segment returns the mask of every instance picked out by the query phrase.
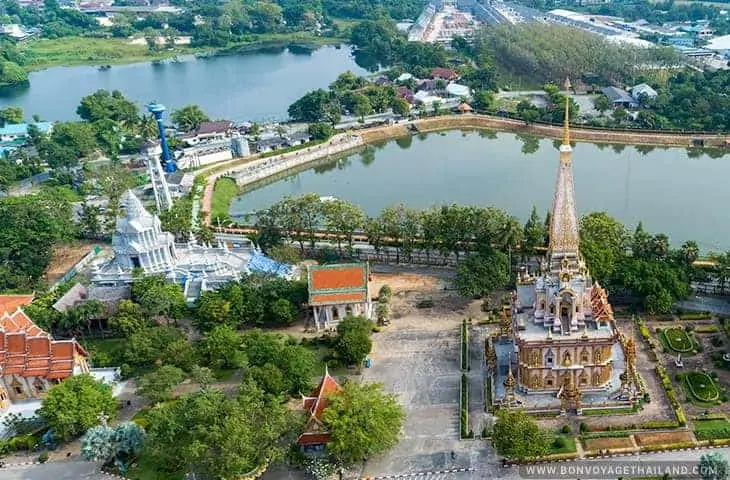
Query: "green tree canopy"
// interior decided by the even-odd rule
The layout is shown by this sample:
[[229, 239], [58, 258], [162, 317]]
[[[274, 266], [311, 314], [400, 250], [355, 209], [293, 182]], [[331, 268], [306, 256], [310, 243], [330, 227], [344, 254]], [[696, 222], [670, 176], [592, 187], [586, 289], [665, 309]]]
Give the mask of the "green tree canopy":
[[88, 122], [95, 122], [99, 120], [108, 119], [112, 120], [120, 125], [129, 126], [136, 125], [139, 121], [139, 110], [136, 104], [125, 98], [119, 90], [110, 91], [102, 89], [82, 98], [80, 104], [77, 108], [76, 112], [79, 117]]
[[202, 356], [208, 364], [220, 368], [238, 368], [244, 365], [245, 361], [245, 356], [242, 350], [242, 341], [241, 337], [234, 329], [227, 325], [220, 325], [215, 327], [206, 333], [199, 346], [200, 350]]
[[53, 431], [55, 436], [63, 440], [67, 440], [85, 432], [90, 428], [98, 424], [102, 411], [105, 415], [114, 416], [117, 409], [117, 402], [113, 397], [111, 387], [101, 382], [95, 380], [87, 373], [70, 377], [61, 383], [51, 388], [44, 399], [39, 413]]
[[189, 105], [173, 111], [171, 115], [171, 120], [182, 130], [186, 132], [192, 131], [198, 128], [201, 123], [209, 121], [210, 119], [206, 113], [197, 105]]
[[604, 212], [595, 212], [584, 216], [580, 221], [580, 250], [594, 279], [604, 282], [612, 278], [620, 261], [626, 256], [629, 236], [625, 226]]
[[457, 275], [454, 280], [454, 285], [462, 296], [473, 297], [483, 296], [495, 290], [505, 287], [509, 281], [508, 258], [505, 254], [494, 250], [490, 250], [485, 252], [476, 252], [470, 253], [464, 261], [459, 264], [457, 271]]
[[22, 107], [16, 106], [11, 106], [4, 108], [0, 109], [0, 121], [4, 124], [18, 124], [24, 122], [24, 112]]
[[343, 385], [342, 390], [330, 398], [328, 407], [324, 410], [323, 421], [330, 431], [333, 438], [328, 445], [328, 451], [342, 464], [349, 465], [386, 451], [397, 444], [406, 414], [394, 395], [385, 393], [381, 384], [373, 383], [360, 383], [349, 381]]
[[162, 405], [150, 411], [148, 432], [149, 436], [143, 455], [157, 466], [158, 471], [173, 475], [192, 473], [202, 478], [219, 479], [236, 478], [282, 456], [287, 444], [286, 440], [296, 428], [293, 424], [291, 414], [287, 407], [273, 398], [266, 395], [253, 382], [244, 382], [238, 398], [228, 398], [222, 391], [206, 390], [180, 397], [176, 402]]
[[172, 399], [172, 388], [180, 383], [184, 377], [184, 373], [181, 369], [169, 365], [165, 365], [152, 372], [145, 375], [139, 379], [136, 394], [143, 397], [147, 398], [154, 403], [158, 403]]
[[497, 452], [506, 458], [522, 460], [534, 458], [545, 455], [549, 452], [549, 439], [545, 431], [539, 428], [535, 419], [522, 410], [500, 409], [497, 415], [497, 420], [493, 426], [492, 442]]
[[347, 316], [337, 325], [337, 337], [334, 348], [338, 358], [346, 365], [361, 365], [372, 348], [372, 342], [370, 338], [373, 326], [371, 321], [363, 317]]

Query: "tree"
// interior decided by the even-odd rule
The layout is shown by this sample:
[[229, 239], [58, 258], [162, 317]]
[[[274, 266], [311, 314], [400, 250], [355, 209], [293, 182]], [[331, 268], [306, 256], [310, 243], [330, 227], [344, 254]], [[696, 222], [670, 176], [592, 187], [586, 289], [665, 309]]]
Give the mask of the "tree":
[[622, 107], [617, 107], [614, 111], [612, 115], [612, 116], [614, 120], [617, 124], [621, 124], [627, 121], [629, 115], [626, 109]]
[[144, 429], [135, 422], [124, 422], [117, 425], [114, 429], [112, 437], [115, 444], [117, 454], [128, 456], [136, 456], [142, 449], [144, 445], [145, 435]]
[[207, 114], [197, 105], [188, 105], [184, 107], [173, 111], [170, 118], [179, 128], [186, 132], [193, 131], [198, 128], [201, 123], [206, 122], [210, 120]]
[[271, 307], [271, 309], [274, 320], [277, 324], [284, 325], [290, 325], [295, 318], [295, 314], [294, 309], [290, 301], [284, 298], [279, 298]]
[[147, 398], [154, 403], [158, 403], [170, 400], [172, 397], [172, 388], [182, 382], [185, 373], [179, 368], [173, 366], [165, 365], [154, 371], [143, 376], [139, 381], [136, 395], [142, 396]]
[[45, 420], [58, 439], [66, 440], [83, 433], [98, 423], [99, 417], [103, 413], [112, 417], [116, 412], [117, 404], [108, 385], [95, 380], [89, 374], [73, 375], [61, 383], [52, 387], [43, 401], [39, 413]]
[[101, 89], [93, 93], [82, 98], [80, 104], [76, 110], [77, 115], [85, 121], [90, 123], [106, 119], [116, 122], [119, 126], [128, 127], [136, 126], [139, 122], [139, 111], [137, 105], [125, 98], [119, 90], [110, 91]]
[[355, 94], [353, 97], [353, 113], [359, 118], [361, 122], [364, 122], [364, 117], [373, 113], [373, 109], [371, 103], [369, 99], [366, 95], [360, 94]]
[[335, 132], [334, 128], [330, 124], [323, 122], [319, 122], [308, 125], [308, 132], [314, 140], [326, 140], [333, 136]]
[[342, 240], [346, 241], [351, 248], [355, 232], [362, 229], [366, 217], [364, 211], [358, 206], [346, 200], [336, 199], [324, 202], [324, 213], [325, 225], [328, 231], [335, 233], [339, 252], [342, 256]]
[[536, 458], [545, 455], [549, 452], [549, 440], [545, 431], [541, 430], [534, 419], [523, 410], [500, 409], [497, 414], [497, 420], [493, 426], [492, 440], [493, 446], [499, 454], [507, 458], [520, 460]]
[[227, 325], [217, 325], [207, 333], [201, 342], [200, 347], [201, 354], [208, 364], [220, 368], [240, 368], [245, 362], [245, 358], [241, 349], [242, 339], [234, 329]]
[[350, 465], [386, 451], [397, 444], [405, 417], [405, 412], [394, 395], [384, 393], [382, 385], [375, 383], [363, 384], [347, 380], [340, 392], [332, 396], [322, 418], [331, 433], [331, 441], [327, 446], [329, 453], [344, 465]]
[[403, 98], [398, 97], [394, 99], [391, 106], [394, 114], [404, 117], [408, 116], [410, 112], [410, 104]]
[[613, 105], [609, 98], [605, 95], [599, 95], [593, 100], [594, 108], [598, 111], [601, 116], [607, 111], [611, 109]]
[[701, 480], [727, 480], [730, 476], [730, 466], [727, 459], [719, 452], [712, 452], [702, 455], [700, 462], [700, 476]]
[[11, 61], [0, 61], [0, 86], [20, 85], [28, 83], [28, 72], [22, 67], [16, 63]]
[[322, 89], [319, 89], [309, 92], [291, 105], [288, 109], [288, 115], [292, 120], [312, 123], [322, 121], [326, 119], [327, 113], [333, 110], [329, 106], [332, 101], [330, 93]]
[[537, 211], [536, 207], [534, 205], [531, 214], [524, 227], [522, 249], [524, 255], [535, 255], [537, 247], [544, 247], [544, 240], [547, 235], [545, 226]]
[[99, 425], [88, 430], [81, 439], [81, 454], [84, 460], [96, 462], [101, 461], [105, 461], [112, 457], [115, 453], [115, 447], [113, 438], [114, 432], [111, 428], [105, 425]]
[[246, 354], [250, 368], [248, 374], [258, 382], [269, 393], [278, 394], [284, 392], [294, 395], [309, 390], [316, 363], [316, 357], [312, 351], [300, 345], [293, 344], [293, 339], [255, 329], [248, 332], [243, 337]]
[[64, 122], [55, 124], [49, 139], [41, 143], [39, 150], [41, 157], [46, 160], [51, 168], [73, 166], [78, 163], [78, 159], [89, 156], [97, 151], [99, 147], [96, 134], [91, 124], [80, 122]]
[[342, 362], [347, 365], [361, 365], [372, 348], [372, 342], [370, 338], [373, 326], [371, 322], [363, 317], [347, 316], [338, 324], [337, 329], [338, 334], [334, 349]]
[[192, 369], [190, 377], [192, 381], [199, 384], [202, 388], [206, 388], [215, 381], [214, 375], [211, 369], [195, 365]]
[[594, 279], [604, 282], [611, 279], [621, 259], [625, 256], [629, 236], [625, 226], [604, 212], [595, 212], [584, 216], [580, 221], [580, 233], [581, 251]]
[[149, 322], [145, 317], [141, 307], [130, 300], [121, 300], [118, 305], [116, 313], [109, 318], [108, 325], [116, 334], [126, 337], [134, 333], [139, 332], [145, 329], [149, 326]]
[[144, 454], [157, 468], [158, 473], [168, 476], [181, 476], [189, 472], [200, 478], [220, 479], [236, 478], [282, 456], [294, 428], [291, 414], [286, 406], [275, 399], [264, 394], [262, 390], [250, 381], [244, 381], [237, 398], [229, 398], [222, 392], [214, 390], [204, 390], [181, 397], [176, 401], [151, 410], [149, 417], [148, 439]]
[[136, 280], [132, 287], [132, 299], [139, 304], [148, 315], [153, 317], [158, 316], [162, 316], [179, 320], [187, 309], [186, 302], [180, 285], [176, 283], [167, 283], [164, 277], [160, 276], [146, 276]]
[[24, 119], [24, 112], [22, 107], [16, 106], [13, 106], [0, 109], [0, 121], [3, 124], [16, 124], [23, 123]]
[[217, 325], [221, 325], [231, 321], [230, 315], [231, 307], [231, 303], [227, 300], [218, 292], [207, 291], [202, 293], [200, 297], [196, 300], [195, 309], [195, 325], [202, 331], [207, 331]]
[[478, 297], [483, 296], [495, 290], [505, 287], [509, 281], [508, 258], [504, 253], [492, 250], [483, 253], [477, 252], [470, 253], [464, 261], [460, 263], [457, 270], [457, 274], [454, 280], [454, 284], [460, 295], [467, 297]]

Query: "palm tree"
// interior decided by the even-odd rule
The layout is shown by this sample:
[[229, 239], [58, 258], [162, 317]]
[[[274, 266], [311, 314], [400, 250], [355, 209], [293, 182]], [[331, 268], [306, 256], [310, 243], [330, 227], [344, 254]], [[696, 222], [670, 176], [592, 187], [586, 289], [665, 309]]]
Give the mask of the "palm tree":
[[684, 243], [681, 248], [682, 255], [687, 266], [691, 266], [697, 259], [699, 255], [699, 251], [698, 246], [696, 242], [691, 240]]
[[139, 127], [139, 132], [143, 139], [147, 140], [156, 139], [159, 135], [159, 128], [154, 116], [150, 114], [151, 115], [143, 115], [140, 122]]

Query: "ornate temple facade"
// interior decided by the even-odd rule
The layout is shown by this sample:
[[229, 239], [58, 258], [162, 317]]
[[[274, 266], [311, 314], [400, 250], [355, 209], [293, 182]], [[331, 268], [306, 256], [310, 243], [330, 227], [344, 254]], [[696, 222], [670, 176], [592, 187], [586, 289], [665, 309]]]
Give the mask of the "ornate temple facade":
[[43, 398], [52, 386], [75, 374], [90, 373], [87, 360], [89, 355], [76, 340], [55, 340], [32, 321], [23, 311], [23, 307], [31, 303], [33, 299], [33, 295], [0, 295], [0, 412], [17, 402]]
[[373, 311], [369, 287], [369, 270], [367, 262], [348, 264], [317, 265], [308, 267], [308, 287], [309, 297], [308, 304], [312, 309], [314, 328], [318, 330], [333, 328], [347, 315], [361, 316], [371, 319]]
[[267, 273], [289, 278], [295, 276], [295, 269], [290, 266], [276, 262], [262, 254], [250, 241], [242, 239], [240, 247], [230, 249], [223, 241], [217, 246], [199, 244], [192, 235], [188, 242], [176, 244], [173, 234], [163, 231], [159, 217], [146, 209], [132, 191], [127, 191], [122, 198], [124, 214], [118, 218], [112, 240], [114, 256], [111, 261], [95, 269], [91, 279], [93, 287], [115, 287], [122, 288], [132, 283], [138, 273], [146, 275], [161, 275], [181, 285], [187, 301], [194, 301], [203, 291], [213, 290], [226, 283], [239, 280], [245, 275], [255, 272]]
[[[614, 315], [605, 290], [597, 282], [593, 282], [580, 252], [579, 243], [579, 225], [575, 201], [567, 100], [563, 143], [559, 151], [559, 164], [553, 202], [547, 255], [535, 276], [525, 272], [519, 277], [517, 291], [512, 295], [511, 308], [504, 312], [506, 321], [502, 333], [514, 340], [514, 354], [510, 354], [508, 379], [504, 383], [506, 395], [541, 393], [554, 393], [561, 400], [563, 409], [581, 411], [581, 395], [589, 391], [604, 391], [610, 387], [613, 371], [613, 351], [619, 337], [614, 322]], [[497, 361], [492, 352], [486, 352], [493, 362]]]

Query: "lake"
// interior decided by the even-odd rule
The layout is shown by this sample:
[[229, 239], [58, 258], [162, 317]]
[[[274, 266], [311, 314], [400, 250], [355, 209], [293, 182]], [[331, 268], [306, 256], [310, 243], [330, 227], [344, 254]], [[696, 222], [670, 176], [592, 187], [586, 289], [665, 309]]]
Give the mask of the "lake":
[[[558, 152], [553, 140], [523, 139], [514, 134], [501, 133], [449, 131], [443, 133], [415, 136], [368, 148], [360, 153], [303, 171], [287, 178], [243, 193], [231, 205], [231, 215], [238, 216], [263, 208], [285, 196], [313, 192], [349, 200], [363, 207], [369, 215], [375, 215], [386, 205], [402, 202], [416, 209], [448, 203], [498, 206], [525, 221], [534, 204], [543, 216], [551, 206], [558, 163]], [[712, 158], [706, 154], [675, 148], [666, 149], [646, 147], [616, 146], [577, 143], [573, 152], [576, 199], [580, 214], [604, 210], [633, 229], [640, 220], [649, 231], [667, 233], [675, 245], [691, 239], [697, 241], [702, 251], [723, 251], [730, 248], [730, 223], [724, 209], [730, 202], [727, 180], [730, 176], [729, 158]]]
[[349, 69], [361, 76], [369, 73], [356, 65], [347, 46], [340, 48], [323, 47], [310, 54], [295, 54], [287, 50], [205, 58], [185, 57], [179, 62], [169, 62], [158, 65], [143, 63], [115, 66], [105, 72], [90, 66], [68, 67], [56, 67], [30, 74], [30, 87], [0, 92], [0, 108], [13, 105], [21, 106], [28, 117], [37, 113], [43, 120], [56, 121], [78, 120], [75, 112], [81, 98], [99, 89], [118, 90], [141, 106], [155, 100], [174, 110], [188, 104], [198, 104], [213, 118], [241, 121], [247, 120], [266, 121], [286, 119], [288, 106], [310, 90], [326, 87], [341, 73]]

